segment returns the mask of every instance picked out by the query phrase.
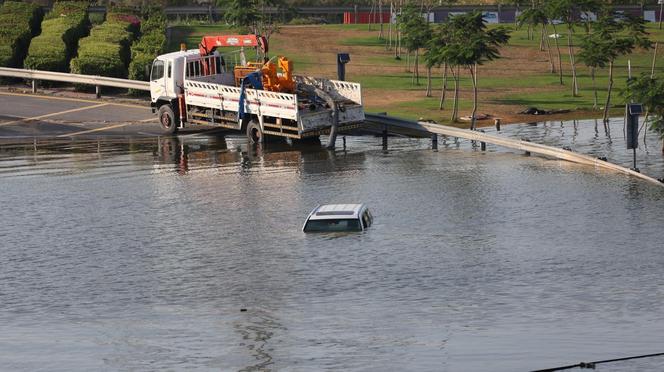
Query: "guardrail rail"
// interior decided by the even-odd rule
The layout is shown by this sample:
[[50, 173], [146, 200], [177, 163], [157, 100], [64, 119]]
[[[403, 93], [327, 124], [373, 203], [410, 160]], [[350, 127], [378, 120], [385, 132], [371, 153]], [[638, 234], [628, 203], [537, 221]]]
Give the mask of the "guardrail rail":
[[526, 141], [496, 136], [477, 131], [474, 131], [447, 126], [429, 122], [418, 122], [400, 119], [385, 115], [369, 114], [365, 114], [366, 121], [381, 125], [388, 130], [391, 128], [394, 130], [404, 129], [408, 131], [431, 135], [436, 134], [487, 143], [548, 157], [563, 160], [618, 172], [642, 179], [660, 186], [664, 186], [664, 183], [654, 178], [625, 167], [587, 155], [578, 153], [572, 151]]
[[146, 91], [150, 91], [150, 86], [149, 82], [92, 75], [87, 75], [35, 70], [0, 67], [0, 76], [26, 79], [32, 81], [32, 89], [35, 94], [37, 90], [38, 82], [43, 80], [48, 81], [52, 81], [65, 82], [69, 83], [91, 85], [96, 87], [97, 98], [101, 93], [101, 86], [105, 86], [130, 89]]

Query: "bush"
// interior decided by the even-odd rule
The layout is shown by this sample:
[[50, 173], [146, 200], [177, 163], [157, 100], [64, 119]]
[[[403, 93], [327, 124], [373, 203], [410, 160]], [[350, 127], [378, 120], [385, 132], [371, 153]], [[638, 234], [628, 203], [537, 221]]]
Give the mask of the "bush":
[[69, 71], [69, 61], [76, 52], [78, 40], [87, 34], [88, 19], [87, 14], [88, 2], [56, 2], [41, 26], [42, 34], [32, 40], [25, 63], [26, 68], [34, 69], [67, 72]]
[[167, 42], [165, 34], [166, 28], [166, 18], [160, 13], [155, 12], [149, 15], [141, 24], [141, 37], [132, 47], [132, 60], [129, 66], [129, 79], [149, 81], [149, 69], [155, 57], [165, 51]]
[[93, 27], [89, 36], [81, 39], [79, 43], [78, 56], [71, 61], [70, 65], [72, 73], [96, 75], [115, 77], [126, 78], [127, 74], [127, 68], [130, 58], [130, 47], [135, 35], [130, 30], [137, 27], [130, 20], [130, 16], [113, 14], [109, 14], [106, 21], [100, 25]]
[[43, 18], [43, 12], [41, 7], [31, 4], [12, 1], [6, 1], [0, 8], [0, 66], [9, 67], [22, 67], [25, 56], [31, 41], [32, 37], [40, 32], [40, 25]]

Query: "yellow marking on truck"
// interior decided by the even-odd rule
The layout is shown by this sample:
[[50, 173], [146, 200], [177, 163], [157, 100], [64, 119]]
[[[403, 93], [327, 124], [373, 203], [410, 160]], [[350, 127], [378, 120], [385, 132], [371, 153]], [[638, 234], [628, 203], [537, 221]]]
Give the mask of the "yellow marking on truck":
[[131, 123], [120, 123], [122, 124], [117, 124], [104, 127], [87, 130], [71, 133], [64, 134], [55, 136], [59, 138], [64, 137], [69, 137], [74, 136], [91, 133], [108, 130], [127, 126], [133, 124]]
[[[28, 97], [40, 99], [54, 100], [74, 102], [90, 103], [94, 103], [96, 104], [100, 102], [99, 100], [91, 100], [85, 99], [64, 97], [46, 96], [33, 94], [15, 93], [4, 92], [0, 92], [0, 95], [9, 96], [15, 96]], [[132, 104], [106, 102], [106, 104], [117, 106], [127, 107], [134, 108], [148, 109], [148, 106], [144, 106]]]
[[63, 111], [42, 115], [33, 117], [23, 118], [23, 119], [0, 123], [0, 126], [4, 126], [16, 124], [24, 122], [43, 119], [49, 117], [57, 116], [80, 111], [101, 107], [109, 105], [107, 102], [100, 104], [82, 107]]

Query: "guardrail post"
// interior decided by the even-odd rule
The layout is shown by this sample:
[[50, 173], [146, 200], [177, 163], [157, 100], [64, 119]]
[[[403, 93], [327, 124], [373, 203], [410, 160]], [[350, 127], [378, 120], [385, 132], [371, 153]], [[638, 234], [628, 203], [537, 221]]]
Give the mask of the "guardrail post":
[[387, 125], [383, 125], [382, 136], [382, 145], [383, 151], [387, 151], [388, 147], [388, 134]]
[[432, 150], [437, 151], [438, 151], [438, 136], [437, 134], [433, 134], [431, 138], [432, 142]]
[[96, 85], [95, 88], [95, 94], [97, 99], [100, 99], [101, 97], [101, 87], [100, 85]]
[[37, 89], [38, 81], [33, 79], [31, 82], [32, 92], [34, 94], [38, 93], [37, 92]]
[[[482, 141], [480, 141], [480, 147], [481, 151], [486, 151], [486, 142]], [[485, 131], [484, 130], [480, 130], [481, 133], [485, 133]]]

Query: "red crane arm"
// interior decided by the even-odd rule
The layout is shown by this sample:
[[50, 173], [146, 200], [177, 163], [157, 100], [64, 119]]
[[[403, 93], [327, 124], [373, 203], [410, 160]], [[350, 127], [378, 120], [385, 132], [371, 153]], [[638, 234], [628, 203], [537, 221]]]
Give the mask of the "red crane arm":
[[267, 54], [268, 48], [267, 40], [264, 36], [250, 35], [225, 35], [223, 36], [204, 36], [199, 46], [199, 49], [201, 56], [206, 56], [212, 54], [217, 47], [235, 46], [240, 47], [260, 47], [263, 52]]

